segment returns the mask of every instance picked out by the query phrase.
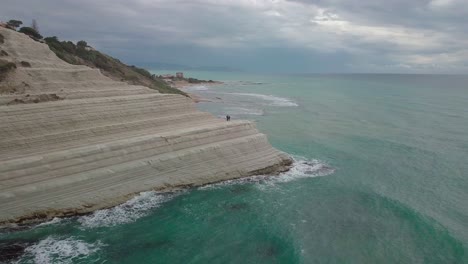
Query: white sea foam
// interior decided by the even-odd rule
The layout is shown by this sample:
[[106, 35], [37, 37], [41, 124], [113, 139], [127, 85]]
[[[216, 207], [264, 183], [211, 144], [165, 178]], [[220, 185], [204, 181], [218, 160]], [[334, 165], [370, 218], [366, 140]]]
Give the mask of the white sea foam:
[[36, 227], [48, 226], [49, 225], [57, 224], [63, 221], [64, 220], [63, 218], [55, 217], [51, 220], [43, 223], [41, 223], [35, 226]]
[[188, 91], [205, 91], [210, 89], [206, 86], [202, 85], [196, 85], [194, 86], [189, 86], [185, 88]]
[[168, 193], [164, 194], [153, 191], [143, 192], [139, 195], [122, 204], [115, 207], [96, 211], [90, 215], [82, 216], [78, 220], [84, 228], [94, 228], [108, 226], [113, 226], [133, 222], [138, 219], [147, 215], [151, 209], [157, 208], [163, 203], [171, 199], [180, 193]]
[[89, 243], [76, 239], [73, 237], [62, 239], [52, 236], [50, 236], [43, 240], [42, 240], [35, 244], [26, 248], [25, 253], [18, 263], [34, 263], [38, 264], [61, 263], [71, 263], [79, 261], [98, 251], [98, 250], [105, 245], [99, 241], [93, 243]]
[[294, 162], [292, 168], [288, 171], [277, 176], [263, 175], [254, 176], [238, 179], [230, 180], [218, 183], [208, 185], [197, 188], [203, 190], [214, 189], [219, 188], [225, 186], [241, 184], [255, 183], [261, 188], [265, 186], [270, 186], [274, 185], [278, 183], [283, 183], [292, 181], [303, 178], [308, 178], [326, 176], [334, 173], [336, 170], [325, 163], [318, 160], [308, 160], [304, 158], [300, 157], [294, 157]]
[[298, 106], [298, 104], [292, 100], [287, 98], [280, 97], [271, 95], [258, 94], [252, 93], [233, 93], [231, 94], [237, 95], [255, 97], [269, 102], [269, 105], [273, 106], [288, 107], [293, 107]]
[[300, 157], [296, 157], [292, 168], [275, 179], [276, 182], [286, 182], [302, 178], [317, 177], [326, 176], [334, 173], [335, 169], [323, 162], [315, 159], [310, 160], [306, 160], [305, 158]]
[[264, 111], [261, 109], [248, 108], [240, 107], [226, 107], [225, 110], [225, 112], [232, 116], [241, 115], [254, 115], [259, 116], [264, 115]]

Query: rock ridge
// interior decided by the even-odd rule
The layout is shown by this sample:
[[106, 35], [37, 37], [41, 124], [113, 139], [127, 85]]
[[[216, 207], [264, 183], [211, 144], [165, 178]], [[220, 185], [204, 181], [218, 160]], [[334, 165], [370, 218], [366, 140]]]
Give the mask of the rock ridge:
[[260, 133], [251, 121], [225, 121], [198, 110], [189, 98], [175, 94], [163, 94], [143, 86], [137, 86], [115, 81], [101, 74], [99, 70], [83, 66], [71, 65], [59, 59], [45, 44], [34, 41], [27, 36], [8, 29], [0, 28], [4, 41], [0, 44], [1, 60], [15, 64], [16, 68], [9, 71], [0, 82], [0, 220], [2, 224], [86, 213], [119, 204], [139, 192], [151, 190], [167, 191], [182, 187], [195, 186], [259, 174], [275, 174], [287, 170], [292, 162], [288, 155], [273, 148], [269, 143], [265, 135]]

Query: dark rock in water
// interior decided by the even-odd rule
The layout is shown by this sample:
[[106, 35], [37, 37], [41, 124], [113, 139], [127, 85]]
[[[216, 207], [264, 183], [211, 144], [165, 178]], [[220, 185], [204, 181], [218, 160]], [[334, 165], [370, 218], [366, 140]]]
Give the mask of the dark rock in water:
[[332, 173], [336, 170], [335, 169], [329, 166], [325, 165], [323, 165], [318, 171], [318, 173], [325, 173], [327, 174]]
[[151, 252], [155, 250], [159, 250], [162, 248], [169, 248], [174, 246], [173, 242], [169, 240], [157, 240], [155, 241], [134, 241], [123, 244], [119, 246], [114, 247], [108, 250], [109, 257], [116, 261], [111, 263], [120, 263], [124, 257], [127, 257], [135, 252], [140, 251], [144, 251]]
[[20, 258], [24, 253], [26, 248], [32, 244], [34, 243], [32, 242], [18, 241], [0, 241], [0, 263], [11, 263], [16, 260]]
[[241, 193], [244, 193], [249, 191], [249, 187], [245, 185], [234, 185], [233, 187], [228, 190], [232, 193], [238, 194]]
[[[334, 169], [331, 167], [327, 165], [319, 165], [318, 168], [314, 169], [315, 170], [310, 169], [304, 172], [304, 173], [308, 175], [319, 174], [326, 174], [334, 172]], [[312, 167], [312, 166], [316, 166], [318, 164], [311, 162], [305, 162], [305, 164], [306, 164]]]
[[263, 247], [257, 248], [257, 253], [262, 256], [265, 257], [273, 257], [277, 255], [279, 253], [277, 249], [273, 246], [265, 246], [267, 247]]

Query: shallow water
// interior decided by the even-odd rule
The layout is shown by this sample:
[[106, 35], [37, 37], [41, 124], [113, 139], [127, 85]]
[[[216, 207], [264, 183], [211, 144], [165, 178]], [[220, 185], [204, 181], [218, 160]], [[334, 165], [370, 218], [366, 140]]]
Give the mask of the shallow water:
[[28, 230], [0, 234], [0, 243], [18, 243], [27, 246], [19, 263], [468, 263], [468, 140], [468, 76], [396, 75], [324, 75], [302, 76], [265, 76], [229, 73], [193, 72], [185, 74], [199, 78], [223, 80], [226, 85], [191, 88], [194, 92], [214, 102], [198, 104], [200, 108], [223, 118], [227, 113], [234, 119], [255, 119], [260, 130], [267, 135], [274, 146], [293, 155], [296, 160], [293, 170], [275, 178], [260, 176], [237, 180], [169, 194], [146, 192], [122, 205], [86, 216], [55, 220]]

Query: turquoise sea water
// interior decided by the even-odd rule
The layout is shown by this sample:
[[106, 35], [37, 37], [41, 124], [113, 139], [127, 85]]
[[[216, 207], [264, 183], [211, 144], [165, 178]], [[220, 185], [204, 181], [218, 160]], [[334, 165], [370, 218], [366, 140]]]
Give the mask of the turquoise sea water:
[[56, 219], [28, 230], [0, 234], [0, 243], [21, 243], [29, 245], [19, 263], [468, 263], [468, 76], [402, 75], [346, 75], [266, 76], [232, 73], [193, 72], [185, 74], [193, 77], [226, 81], [224, 85], [191, 87], [190, 91], [212, 101], [198, 104], [199, 108], [222, 117], [228, 113], [235, 119], [254, 119], [259, 129], [268, 136], [274, 146], [294, 156], [297, 161], [292, 171], [275, 178], [256, 177], [169, 194], [145, 193], [118, 207], [71, 219]]

